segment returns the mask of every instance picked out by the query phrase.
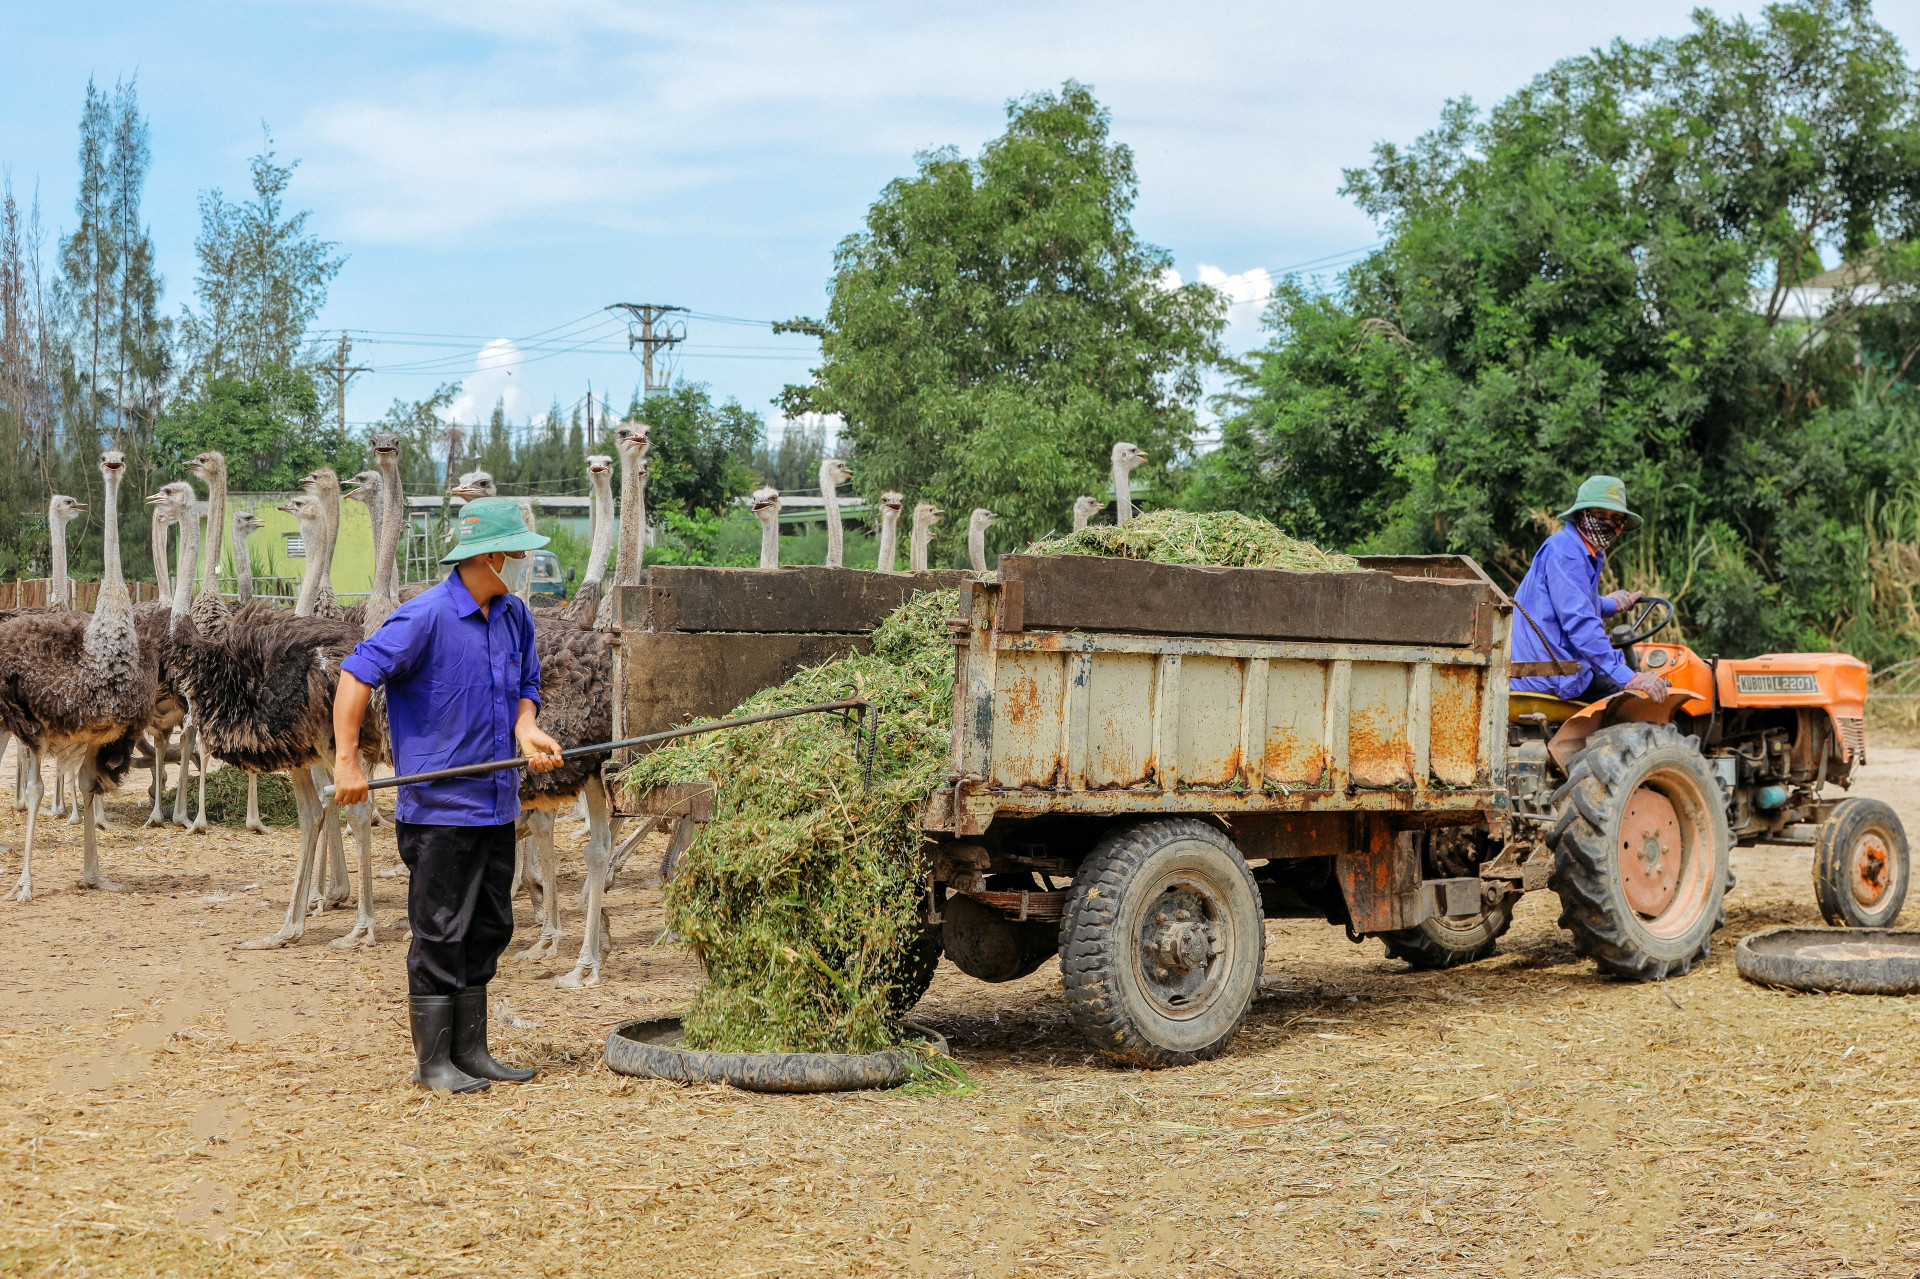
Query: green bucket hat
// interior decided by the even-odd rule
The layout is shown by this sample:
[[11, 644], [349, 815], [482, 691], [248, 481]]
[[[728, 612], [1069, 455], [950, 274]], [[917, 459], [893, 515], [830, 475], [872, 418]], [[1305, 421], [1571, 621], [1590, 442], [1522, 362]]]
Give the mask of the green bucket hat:
[[466, 504], [459, 513], [460, 541], [438, 562], [449, 565], [484, 553], [529, 551], [546, 546], [551, 539], [526, 529], [517, 500], [501, 497], [475, 499]]
[[1622, 513], [1630, 522], [1629, 528], [1638, 528], [1643, 520], [1626, 505], [1624, 482], [1616, 477], [1604, 475], [1593, 475], [1580, 485], [1574, 503], [1558, 516], [1563, 520], [1569, 519], [1575, 512], [1584, 509], [1599, 509]]

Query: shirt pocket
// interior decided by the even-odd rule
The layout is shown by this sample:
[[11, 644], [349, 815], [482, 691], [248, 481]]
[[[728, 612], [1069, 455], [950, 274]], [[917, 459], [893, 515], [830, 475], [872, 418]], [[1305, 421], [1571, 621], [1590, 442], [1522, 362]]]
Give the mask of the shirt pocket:
[[[483, 762], [487, 725], [475, 722], [476, 709], [484, 709], [485, 691], [459, 682], [436, 679], [429, 681], [425, 720], [412, 744], [415, 771], [428, 771], [457, 764]], [[467, 758], [460, 757], [470, 741], [475, 741], [483, 753]]]

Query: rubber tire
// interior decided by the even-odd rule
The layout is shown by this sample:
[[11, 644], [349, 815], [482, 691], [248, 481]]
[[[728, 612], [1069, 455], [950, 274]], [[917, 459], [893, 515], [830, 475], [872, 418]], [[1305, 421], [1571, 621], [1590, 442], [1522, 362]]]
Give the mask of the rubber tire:
[[[1550, 840], [1555, 862], [1549, 885], [1562, 901], [1561, 926], [1572, 932], [1578, 947], [1606, 972], [1632, 980], [1655, 981], [1683, 975], [1711, 952], [1712, 933], [1726, 923], [1725, 894], [1732, 881], [1729, 862], [1732, 841], [1719, 784], [1695, 742], [1670, 725], [1623, 723], [1594, 732], [1568, 766], [1568, 779], [1553, 798], [1566, 804]], [[1713, 857], [1705, 888], [1707, 896], [1695, 925], [1679, 937], [1661, 938], [1648, 931], [1626, 898], [1613, 854], [1618, 845], [1618, 827], [1628, 798], [1646, 777], [1657, 768], [1675, 768], [1689, 773], [1702, 800]]]
[[1439, 970], [1483, 959], [1494, 953], [1498, 939], [1510, 929], [1515, 898], [1510, 896], [1475, 916], [1471, 926], [1461, 929], [1450, 924], [1451, 917], [1435, 917], [1412, 928], [1391, 931], [1379, 934], [1389, 958], [1400, 959], [1416, 969]]
[[[1074, 1024], [1099, 1052], [1122, 1063], [1153, 1068], [1180, 1066], [1217, 1057], [1231, 1043], [1247, 1016], [1264, 964], [1264, 921], [1259, 890], [1243, 857], [1223, 832], [1202, 820], [1182, 817], [1150, 820], [1110, 830], [1078, 868], [1063, 925], [1062, 980]], [[1184, 1023], [1161, 1015], [1135, 981], [1133, 953], [1138, 941], [1125, 935], [1130, 907], [1162, 869], [1183, 861], [1203, 874], [1227, 904], [1237, 934], [1249, 940], [1228, 954], [1229, 970], [1219, 997], [1201, 1016]]]
[[[1901, 912], [1909, 885], [1908, 845], [1899, 816], [1883, 801], [1856, 797], [1842, 800], [1818, 829], [1813, 876], [1816, 896], [1822, 915], [1830, 925], [1846, 928], [1885, 928], [1893, 926]], [[1888, 839], [1894, 884], [1880, 910], [1868, 914], [1852, 895], [1847, 855], [1866, 831], [1878, 828]]]

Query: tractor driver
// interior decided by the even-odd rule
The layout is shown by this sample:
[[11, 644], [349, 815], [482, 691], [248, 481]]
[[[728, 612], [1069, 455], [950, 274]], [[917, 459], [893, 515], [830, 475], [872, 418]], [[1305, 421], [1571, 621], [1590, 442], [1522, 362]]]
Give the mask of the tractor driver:
[[1667, 696], [1667, 681], [1649, 672], [1634, 673], [1610, 643], [1603, 621], [1640, 602], [1642, 592], [1622, 590], [1601, 597], [1597, 590], [1609, 550], [1623, 534], [1639, 526], [1642, 520], [1628, 508], [1621, 479], [1595, 474], [1581, 484], [1574, 503], [1559, 515], [1565, 525], [1542, 544], [1514, 597], [1521, 615], [1514, 621], [1512, 648], [1514, 662], [1574, 661], [1581, 667], [1573, 674], [1512, 678], [1514, 691], [1548, 694], [1571, 701], [1593, 702], [1627, 689], [1657, 701]]

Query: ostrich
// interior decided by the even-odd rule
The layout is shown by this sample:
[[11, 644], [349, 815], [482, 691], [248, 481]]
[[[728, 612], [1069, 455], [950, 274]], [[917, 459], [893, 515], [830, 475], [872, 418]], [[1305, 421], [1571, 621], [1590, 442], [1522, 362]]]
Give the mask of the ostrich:
[[1115, 525], [1123, 525], [1133, 518], [1133, 507], [1130, 488], [1130, 476], [1133, 470], [1147, 460], [1147, 455], [1134, 444], [1125, 441], [1114, 444], [1111, 455], [1112, 471], [1116, 507]]
[[1104, 505], [1098, 498], [1091, 496], [1081, 496], [1075, 499], [1073, 507], [1073, 530], [1077, 532], [1087, 527], [1093, 515], [1099, 512]]
[[[48, 508], [48, 519], [51, 547], [51, 576], [46, 602], [46, 608], [61, 610], [69, 609], [73, 600], [68, 575], [68, 556], [67, 525], [87, 508], [71, 496], [56, 493], [51, 497]], [[15, 798], [17, 808], [24, 807], [23, 796], [26, 790], [25, 770], [28, 752], [23, 748], [16, 752]], [[56, 814], [61, 810], [64, 775], [57, 775], [54, 810]], [[0, 751], [4, 751], [7, 736], [0, 732]]]
[[976, 572], [989, 571], [985, 541], [986, 529], [999, 518], [995, 513], [984, 508], [975, 508], [970, 517], [967, 542], [970, 566]]
[[[304, 616], [342, 617], [343, 612], [337, 603], [331, 581], [331, 564], [336, 547], [339, 506], [343, 489], [333, 468], [321, 466], [301, 480], [304, 496], [311, 499], [310, 508], [297, 498], [277, 509], [289, 510], [300, 518], [305, 556], [300, 594], [296, 601], [294, 613]], [[308, 516], [302, 514], [303, 510], [311, 510], [311, 525]]]
[[[168, 584], [157, 607], [169, 615], [166, 624], [170, 631], [173, 605], [183, 614], [190, 603], [199, 544], [199, 522], [194, 516], [197, 503], [190, 484], [179, 480], [146, 499], [153, 508], [154, 542], [158, 549], [155, 567], [157, 581]], [[154, 714], [144, 739], [151, 771], [151, 808], [144, 827], [164, 826], [168, 819], [162, 804], [165, 787], [167, 758], [171, 750], [174, 734], [186, 720], [185, 697], [175, 685], [171, 648], [163, 641], [160, 669], [161, 682], [156, 694]], [[182, 531], [176, 547], [177, 560], [173, 574], [168, 574], [166, 554], [167, 528], [177, 524]], [[176, 795], [186, 786], [188, 751], [183, 749]], [[190, 525], [193, 531], [192, 544], [189, 548], [186, 533]]]
[[254, 590], [250, 551], [247, 539], [265, 526], [250, 509], [235, 509], [231, 519], [236, 587], [236, 603], [242, 607], [252, 601]]
[[910, 536], [909, 567], [911, 572], [919, 573], [928, 571], [929, 544], [933, 525], [939, 522], [944, 514], [943, 510], [929, 503], [922, 502], [915, 506]]
[[[622, 421], [615, 430], [615, 447], [621, 462], [622, 472], [615, 570], [615, 587], [640, 585], [644, 558], [646, 459], [649, 451], [651, 426], [644, 422]], [[603, 602], [596, 619], [596, 625], [603, 628], [611, 624], [613, 597], [611, 592]]]
[[826, 522], [827, 535], [826, 566], [841, 567], [843, 562], [844, 542], [837, 492], [838, 485], [851, 479], [851, 473], [845, 462], [838, 458], [825, 458], [820, 464], [818, 474]]
[[596, 454], [586, 458], [589, 482], [591, 487], [590, 548], [586, 572], [573, 598], [562, 610], [562, 615], [582, 630], [594, 625], [605, 589], [607, 563], [613, 542], [614, 519], [611, 480], [613, 460], [610, 455]]
[[898, 525], [904, 502], [904, 494], [889, 491], [881, 494], [881, 526], [876, 566], [879, 573], [894, 574], [897, 555]]
[[[126, 461], [120, 449], [102, 452], [100, 466], [104, 482], [103, 575], [96, 604], [90, 616], [66, 609], [19, 614], [0, 623], [0, 723], [32, 754], [25, 850], [20, 878], [11, 896], [25, 902], [32, 897], [31, 858], [43, 791], [39, 766], [42, 755], [52, 754], [58, 768], [78, 768], [78, 795], [96, 817], [102, 795], [114, 791], [132, 760], [133, 747], [153, 716], [160, 646], [142, 642], [122, 567], [117, 514]], [[120, 887], [101, 875], [94, 819], [82, 821], [84, 842], [82, 886], [117, 891]]]
[[780, 566], [779, 519], [781, 504], [779, 491], [771, 487], [764, 487], [753, 492], [751, 496], [751, 510], [762, 526], [761, 549], [758, 567], [763, 570], [776, 569]]
[[[208, 485], [206, 532], [208, 537], [200, 559], [200, 584], [189, 609], [198, 632], [217, 641], [223, 637], [230, 611], [219, 591], [219, 566], [226, 531], [227, 475], [225, 456], [216, 450], [199, 453], [186, 468]], [[177, 787], [173, 821], [191, 833], [206, 834], [206, 782], [210, 755], [201, 739], [189, 696], [181, 747], [181, 784]], [[192, 821], [187, 821], [186, 771], [189, 754], [193, 755], [198, 777], [197, 811]], [[198, 533], [198, 516], [188, 517]]]

